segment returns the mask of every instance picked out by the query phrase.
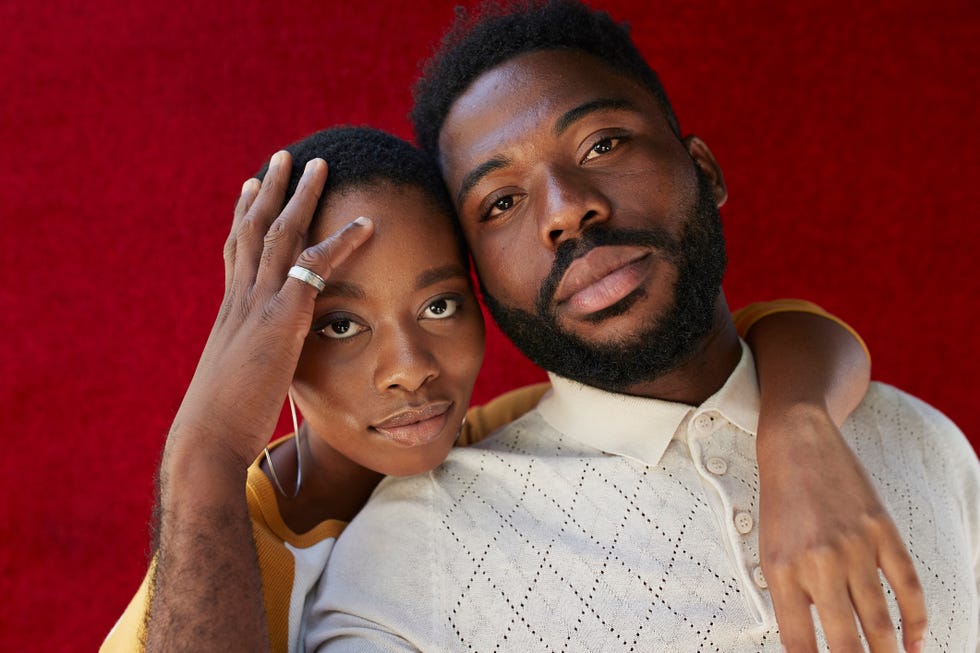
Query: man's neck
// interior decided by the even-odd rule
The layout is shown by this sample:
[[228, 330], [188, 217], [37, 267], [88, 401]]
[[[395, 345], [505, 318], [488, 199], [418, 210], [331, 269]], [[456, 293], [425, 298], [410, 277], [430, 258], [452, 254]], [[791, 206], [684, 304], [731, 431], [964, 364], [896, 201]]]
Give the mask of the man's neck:
[[624, 390], [624, 394], [646, 397], [698, 406], [722, 387], [737, 365], [741, 356], [739, 338], [723, 294], [719, 292], [714, 311], [713, 327], [688, 360], [672, 371], [653, 380], [639, 383]]

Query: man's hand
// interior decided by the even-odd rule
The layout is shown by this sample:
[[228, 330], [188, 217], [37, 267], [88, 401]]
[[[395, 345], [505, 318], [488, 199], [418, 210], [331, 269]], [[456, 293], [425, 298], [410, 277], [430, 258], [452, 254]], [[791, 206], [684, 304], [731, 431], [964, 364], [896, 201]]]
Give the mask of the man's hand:
[[924, 598], [911, 557], [891, 519], [858, 461], [825, 410], [803, 408], [775, 417], [771, 415], [760, 420], [759, 431], [768, 430], [771, 434], [759, 440], [759, 458], [770, 462], [760, 465], [760, 560], [771, 593], [783, 645], [791, 653], [817, 650], [810, 604], [815, 605], [831, 651], [862, 651], [855, 613], [872, 651], [898, 651], [896, 628], [891, 622], [878, 572], [880, 568], [894, 592], [900, 610], [905, 651], [921, 651], [927, 623]]

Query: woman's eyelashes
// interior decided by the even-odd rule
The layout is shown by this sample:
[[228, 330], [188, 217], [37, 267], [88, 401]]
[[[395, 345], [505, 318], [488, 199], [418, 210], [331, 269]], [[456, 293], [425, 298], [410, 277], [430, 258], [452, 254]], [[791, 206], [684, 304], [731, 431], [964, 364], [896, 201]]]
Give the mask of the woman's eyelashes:
[[420, 319], [431, 319], [440, 320], [449, 318], [455, 315], [462, 305], [464, 299], [459, 295], [446, 295], [434, 299], [425, 306], [420, 315]]
[[[334, 340], [343, 340], [350, 339], [371, 329], [351, 315], [333, 313], [325, 316], [314, 324], [311, 331], [318, 336]], [[456, 315], [463, 305], [465, 299], [459, 294], [453, 293], [439, 296], [425, 303], [417, 316], [417, 320], [446, 320]]]
[[313, 330], [316, 334], [326, 338], [341, 340], [351, 338], [363, 332], [367, 327], [361, 324], [349, 316], [328, 316], [325, 320], [321, 320], [319, 324], [314, 326]]

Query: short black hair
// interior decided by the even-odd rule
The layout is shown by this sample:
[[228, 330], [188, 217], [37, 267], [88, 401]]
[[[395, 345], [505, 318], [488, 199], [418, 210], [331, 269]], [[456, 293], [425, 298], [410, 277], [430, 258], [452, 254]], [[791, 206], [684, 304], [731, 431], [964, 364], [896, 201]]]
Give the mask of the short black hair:
[[[292, 171], [286, 194], [286, 201], [294, 194], [306, 164], [314, 158], [322, 158], [328, 165], [328, 175], [321, 201], [332, 193], [336, 194], [352, 188], [388, 183], [418, 188], [428, 194], [448, 215], [453, 216], [452, 205], [437, 167], [431, 157], [410, 143], [386, 132], [374, 128], [359, 126], [337, 126], [317, 132], [283, 148], [292, 156]], [[260, 180], [264, 178], [269, 166], [268, 160], [254, 176]]]
[[438, 50], [424, 66], [421, 79], [414, 86], [414, 105], [410, 115], [420, 147], [437, 159], [439, 134], [451, 106], [481, 74], [523, 53], [542, 50], [578, 50], [596, 57], [613, 70], [634, 78], [651, 91], [676, 135], [681, 136], [679, 124], [658, 76], [641, 55], [630, 37], [628, 25], [615, 22], [606, 12], [592, 9], [576, 0], [516, 0], [491, 2], [485, 2], [474, 15], [462, 7], [457, 7], [455, 23], [444, 37]]
[[[434, 202], [433, 209], [450, 218], [464, 263], [468, 265], [468, 250], [457, 220], [453, 205], [434, 159], [411, 143], [381, 130], [360, 126], [338, 126], [319, 131], [284, 148], [292, 156], [292, 170], [285, 198], [287, 202], [295, 192], [306, 164], [314, 158], [322, 158], [328, 164], [328, 175], [317, 211], [330, 196], [349, 190], [388, 184], [415, 188], [421, 191]], [[264, 178], [269, 166], [268, 160], [254, 176], [260, 180]]]

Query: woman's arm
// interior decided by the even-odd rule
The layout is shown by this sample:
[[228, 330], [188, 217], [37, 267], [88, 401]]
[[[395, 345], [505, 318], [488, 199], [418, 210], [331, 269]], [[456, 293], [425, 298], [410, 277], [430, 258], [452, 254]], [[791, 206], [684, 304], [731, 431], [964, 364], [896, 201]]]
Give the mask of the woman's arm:
[[157, 562], [151, 572], [145, 649], [149, 651], [269, 650], [260, 573], [245, 493], [248, 466], [261, 452], [274, 429], [312, 320], [316, 288], [286, 276], [294, 262], [324, 277], [372, 234], [371, 222], [353, 223], [322, 243], [303, 250], [306, 233], [327, 176], [323, 160], [311, 160], [293, 198], [283, 207], [285, 191], [292, 168], [291, 158], [284, 151], [275, 156], [262, 185], [255, 179], [245, 183], [225, 250], [226, 287], [224, 300], [196, 371], [167, 438], [159, 473]]
[[761, 389], [761, 405], [757, 444], [760, 473], [760, 559], [771, 594], [784, 646], [791, 651], [817, 650], [810, 605], [815, 605], [831, 650], [861, 650], [854, 612], [873, 651], [897, 649], [896, 630], [890, 619], [878, 574], [879, 567], [894, 591], [901, 613], [905, 650], [916, 651], [926, 631], [925, 602], [912, 561], [898, 532], [859, 463], [838, 428], [863, 397], [870, 379], [870, 362], [863, 344], [846, 327], [822, 315], [795, 311], [767, 314], [749, 327], [745, 336], [754, 352]]

